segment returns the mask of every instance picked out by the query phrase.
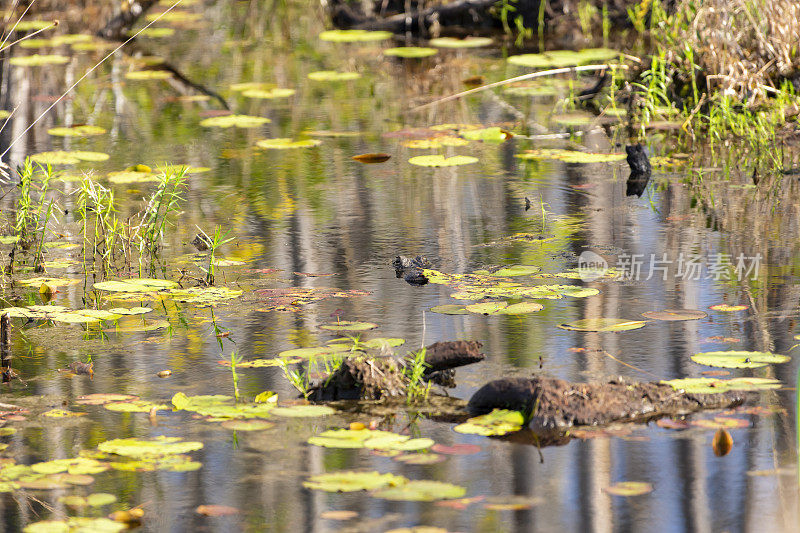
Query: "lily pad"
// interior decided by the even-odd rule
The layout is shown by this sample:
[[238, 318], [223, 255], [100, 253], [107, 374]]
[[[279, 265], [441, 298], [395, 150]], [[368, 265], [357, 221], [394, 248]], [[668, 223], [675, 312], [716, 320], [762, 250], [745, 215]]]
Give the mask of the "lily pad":
[[35, 67], [68, 63], [71, 59], [66, 56], [54, 54], [47, 54], [43, 55], [37, 54], [27, 56], [13, 57], [8, 60], [11, 65], [23, 67]]
[[53, 21], [37, 20], [23, 20], [16, 24], [15, 29], [18, 31], [32, 31], [41, 30], [47, 28], [53, 28], [56, 26]]
[[83, 137], [99, 135], [106, 133], [106, 129], [93, 125], [77, 125], [79, 126], [65, 127], [56, 127], [48, 130], [48, 134], [55, 136], [70, 137]]
[[225, 116], [212, 117], [205, 119], [200, 122], [200, 126], [205, 127], [213, 127], [228, 128], [232, 127], [245, 128], [253, 128], [271, 122], [268, 118], [245, 115], [223, 115]]
[[86, 413], [66, 410], [60, 409], [53, 409], [42, 413], [42, 416], [56, 418], [63, 418], [78, 417], [85, 416]]
[[153, 409], [160, 410], [167, 410], [171, 408], [164, 404], [159, 404], [143, 400], [128, 400], [130, 401], [112, 402], [104, 404], [105, 408], [112, 411], [125, 412], [131, 412], [150, 413]]
[[551, 159], [560, 160], [566, 163], [600, 163], [621, 161], [626, 158], [626, 154], [614, 153], [593, 153], [559, 149], [537, 149], [526, 151], [520, 154], [516, 154], [515, 157], [526, 160], [542, 160]]
[[132, 71], [125, 74], [125, 79], [138, 81], [145, 80], [164, 80], [172, 78], [172, 72], [165, 70], [144, 70], [140, 71]]
[[155, 182], [159, 182], [161, 179], [159, 175], [150, 171], [125, 170], [121, 171], [108, 172], [107, 176], [109, 182], [119, 185], [124, 184], [129, 184]]
[[203, 448], [203, 443], [194, 441], [184, 441], [177, 437], [170, 437], [160, 436], [148, 440], [132, 438], [118, 439], [111, 440], [100, 443], [97, 448], [100, 451], [112, 454], [135, 458], [143, 458], [179, 454], [183, 454]]
[[[18, 285], [37, 287], [43, 284], [53, 288], [81, 284], [81, 279], [70, 278], [34, 277], [36, 278], [21, 279], [15, 280]], [[53, 312], [57, 306], [30, 306], [29, 309], [44, 310], [49, 310]]]
[[634, 330], [644, 327], [647, 323], [646, 321], [632, 321], [623, 319], [611, 318], [592, 318], [575, 321], [570, 323], [557, 325], [559, 328], [572, 331], [595, 332], [616, 332]]
[[140, 397], [126, 394], [106, 393], [96, 393], [87, 395], [80, 396], [76, 399], [76, 403], [82, 405], [102, 405], [106, 403], [113, 402], [136, 400]]
[[393, 37], [393, 33], [386, 31], [376, 31], [356, 30], [352, 29], [350, 30], [336, 30], [324, 31], [318, 35], [320, 40], [332, 42], [365, 42], [385, 40]]
[[[139, 31], [137, 35], [152, 38], [161, 38], [173, 36], [176, 30], [173, 28], [159, 27], [155, 28], [151, 26], [150, 28], [146, 28]], [[130, 33], [136, 33], [135, 31]]]
[[263, 139], [256, 142], [256, 145], [261, 148], [268, 149], [284, 149], [305, 148], [314, 147], [322, 144], [321, 141], [315, 139], [293, 140], [290, 138], [275, 138], [271, 139]]
[[688, 309], [667, 309], [660, 311], [649, 311], [641, 314], [644, 317], [650, 319], [666, 321], [680, 321], [701, 319], [707, 317], [707, 313], [698, 310]]
[[720, 304], [716, 304], [718, 305], [713, 305], [708, 308], [716, 311], [729, 312], [734, 312], [741, 311], [749, 309], [749, 305], [736, 305]]
[[454, 304], [445, 304], [430, 308], [430, 311], [436, 313], [450, 315], [464, 315], [469, 314], [464, 305]]
[[227, 420], [220, 425], [226, 429], [237, 431], [259, 431], [273, 428], [275, 424], [267, 421], [256, 419], [248, 419], [244, 420]]
[[402, 143], [403, 146], [414, 149], [429, 149], [438, 148], [444, 146], [464, 146], [469, 145], [469, 141], [463, 138], [447, 135], [428, 139], [413, 139]]
[[750, 420], [744, 419], [719, 416], [712, 419], [701, 419], [690, 422], [692, 426], [715, 430], [724, 429], [733, 429], [746, 428], [751, 426]]
[[321, 71], [316, 71], [308, 74], [308, 79], [315, 81], [330, 82], [349, 81], [357, 79], [361, 77], [360, 73], [354, 72]]
[[511, 133], [499, 127], [491, 127], [472, 130], [460, 130], [458, 134], [466, 140], [481, 141], [498, 144], [504, 142], [513, 136]]
[[435, 47], [444, 48], [473, 48], [489, 46], [493, 44], [493, 39], [488, 37], [467, 37], [463, 39], [459, 39], [450, 37], [443, 37], [431, 39], [428, 44]]
[[462, 498], [466, 493], [466, 489], [460, 486], [444, 482], [425, 480], [413, 480], [406, 483], [378, 490], [372, 493], [373, 496], [383, 499], [405, 501], [430, 501]]
[[146, 314], [153, 311], [153, 309], [148, 307], [135, 307], [131, 308], [114, 308], [107, 310], [111, 313], [119, 315], [137, 315]]
[[688, 393], [703, 393], [708, 394], [726, 392], [734, 390], [749, 391], [753, 391], [777, 389], [782, 386], [781, 381], [770, 378], [745, 377], [725, 380], [721, 380], [710, 378], [685, 378], [669, 380], [663, 380], [659, 383], [668, 384], [676, 390], [682, 390]]
[[99, 162], [107, 160], [110, 156], [107, 153], [83, 151], [51, 151], [47, 152], [42, 152], [34, 154], [29, 158], [33, 161], [45, 165], [68, 165], [77, 164], [83, 162]]
[[386, 487], [405, 484], [409, 481], [406, 478], [389, 473], [381, 474], [375, 471], [367, 472], [345, 471], [328, 473], [311, 476], [308, 480], [303, 483], [304, 487], [315, 490], [319, 490], [329, 492], [354, 492], [366, 490], [373, 490]]
[[319, 326], [319, 328], [331, 331], [366, 331], [374, 329], [378, 327], [378, 325], [370, 322], [346, 321], [340, 321], [338, 322]]
[[323, 357], [338, 353], [350, 351], [353, 344], [349, 344], [333, 343], [323, 346], [304, 348], [299, 348], [283, 351], [278, 354], [278, 357], [283, 358], [297, 358], [308, 359], [316, 357]]
[[652, 492], [653, 488], [651, 484], [645, 482], [623, 481], [624, 482], [619, 482], [603, 489], [607, 493], [619, 496], [636, 496], [645, 494]]
[[284, 88], [276, 88], [264, 89], [252, 89], [246, 90], [241, 93], [243, 97], [258, 99], [270, 99], [285, 98], [294, 95], [296, 91], [294, 89]]
[[240, 297], [244, 291], [232, 289], [225, 287], [194, 287], [187, 289], [170, 289], [168, 293], [175, 301], [194, 304], [201, 306], [211, 306]]
[[525, 423], [525, 417], [518, 411], [495, 409], [490, 413], [468, 419], [467, 422], [458, 425], [453, 428], [457, 433], [474, 434], [485, 436], [497, 436], [521, 430]]
[[543, 305], [532, 302], [523, 302], [509, 305], [506, 301], [496, 302], [487, 302], [468, 305], [465, 308], [468, 312], [487, 315], [505, 315], [524, 314], [539, 311], [543, 309]]
[[419, 166], [428, 167], [445, 167], [458, 166], [476, 163], [480, 160], [479, 159], [471, 156], [459, 156], [445, 157], [441, 155], [427, 155], [423, 156], [416, 156], [409, 159], [409, 163]]
[[294, 405], [287, 407], [274, 407], [270, 412], [277, 416], [298, 418], [303, 417], [320, 417], [334, 414], [338, 411], [330, 407], [322, 405]]
[[367, 448], [388, 451], [416, 451], [428, 448], [434, 445], [434, 441], [427, 438], [417, 438], [384, 431], [364, 429], [336, 429], [326, 431], [310, 438], [308, 442], [314, 445], [331, 448], [343, 448], [347, 449], [360, 448]]
[[763, 367], [769, 364], [784, 363], [792, 360], [789, 356], [766, 352], [736, 351], [716, 351], [695, 354], [690, 358], [696, 363], [708, 366], [726, 368], [758, 368]]
[[375, 164], [382, 163], [387, 161], [391, 158], [391, 154], [381, 153], [366, 153], [364, 154], [360, 154], [352, 157], [352, 159], [364, 164]]
[[46, 520], [32, 523], [26, 526], [23, 530], [24, 533], [115, 533], [128, 529], [128, 525], [124, 523], [105, 518], [71, 517], [63, 520]]
[[168, 280], [144, 278], [132, 278], [132, 279], [108, 281], [95, 283], [93, 287], [96, 290], [100, 290], [112, 292], [147, 292], [162, 291], [177, 288], [178, 284]]
[[535, 54], [522, 54], [509, 57], [507, 61], [511, 64], [519, 66], [534, 68], [558, 68], [591, 63], [596, 62], [603, 62], [620, 57], [621, 52], [615, 50], [604, 48], [595, 48], [578, 51], [564, 50], [551, 51]]
[[403, 58], [420, 58], [429, 57], [437, 54], [438, 52], [435, 48], [423, 47], [407, 46], [405, 47], [389, 48], [382, 51], [384, 55]]
[[248, 404], [242, 403], [235, 403], [232, 397], [219, 395], [205, 396], [188, 396], [180, 392], [173, 396], [172, 403], [176, 409], [195, 412], [201, 415], [221, 419], [264, 418], [270, 417], [271, 411], [275, 408], [273, 402]]

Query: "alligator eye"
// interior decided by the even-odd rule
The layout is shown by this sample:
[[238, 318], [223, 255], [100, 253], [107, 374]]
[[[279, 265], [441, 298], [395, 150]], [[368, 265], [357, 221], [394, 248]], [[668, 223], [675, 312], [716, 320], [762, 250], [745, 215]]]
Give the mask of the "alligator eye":
[[746, 358], [744, 362], [746, 363], [750, 363], [752, 362], [750, 358], [748, 358], [750, 357]]

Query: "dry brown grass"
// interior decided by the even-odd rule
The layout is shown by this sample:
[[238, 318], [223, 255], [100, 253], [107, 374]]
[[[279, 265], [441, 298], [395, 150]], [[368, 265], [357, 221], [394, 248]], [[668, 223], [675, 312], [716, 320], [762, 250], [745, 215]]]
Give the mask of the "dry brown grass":
[[688, 43], [694, 51], [695, 61], [706, 75], [710, 92], [721, 92], [749, 102], [757, 102], [776, 90], [780, 80], [796, 75], [800, 66], [800, 1], [791, 0], [682, 0], [678, 11], [688, 15], [689, 25], [678, 32], [682, 41]]

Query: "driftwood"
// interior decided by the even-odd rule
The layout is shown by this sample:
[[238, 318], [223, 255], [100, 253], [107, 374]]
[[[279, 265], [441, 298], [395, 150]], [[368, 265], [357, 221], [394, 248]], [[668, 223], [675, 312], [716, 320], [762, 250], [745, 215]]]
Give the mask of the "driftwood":
[[[309, 400], [316, 401], [360, 400], [375, 400], [405, 396], [410, 383], [406, 369], [413, 361], [413, 356], [409, 356], [401, 361], [390, 357], [358, 357], [345, 359], [341, 366], [329, 376], [312, 386]], [[447, 386], [453, 386], [454, 372], [455, 368], [481, 361], [486, 357], [480, 351], [481, 343], [476, 341], [450, 341], [436, 343], [427, 347], [425, 353], [425, 369], [421, 379]]]
[[574, 426], [589, 426], [604, 425], [617, 422], [644, 421], [665, 416], [679, 416], [703, 409], [719, 409], [740, 405], [746, 398], [745, 393], [735, 391], [711, 394], [697, 394], [674, 390], [671, 386], [655, 382], [639, 382], [620, 377], [607, 382], [589, 383], [573, 383], [553, 378], [536, 377], [532, 378], [504, 378], [487, 383], [473, 395], [468, 404], [468, 409], [472, 415], [489, 413], [496, 408], [522, 411], [531, 417], [530, 426], [535, 429], [562, 429]]

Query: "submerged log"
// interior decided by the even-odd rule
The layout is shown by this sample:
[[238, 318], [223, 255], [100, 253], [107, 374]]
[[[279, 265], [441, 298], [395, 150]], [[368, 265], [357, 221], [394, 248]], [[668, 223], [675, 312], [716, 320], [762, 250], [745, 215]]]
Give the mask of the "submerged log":
[[746, 397], [744, 392], [737, 391], [709, 394], [700, 394], [677, 391], [668, 385], [656, 382], [639, 382], [621, 377], [606, 382], [588, 383], [575, 383], [553, 378], [536, 377], [532, 378], [505, 378], [489, 382], [474, 394], [468, 404], [468, 410], [474, 415], [489, 413], [496, 408], [522, 411], [531, 417], [530, 427], [545, 429], [560, 429], [580, 425], [592, 426], [609, 424], [614, 422], [643, 421], [654, 418], [683, 415], [703, 409], [720, 409], [741, 405]]

